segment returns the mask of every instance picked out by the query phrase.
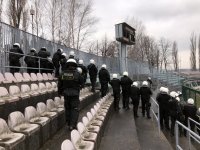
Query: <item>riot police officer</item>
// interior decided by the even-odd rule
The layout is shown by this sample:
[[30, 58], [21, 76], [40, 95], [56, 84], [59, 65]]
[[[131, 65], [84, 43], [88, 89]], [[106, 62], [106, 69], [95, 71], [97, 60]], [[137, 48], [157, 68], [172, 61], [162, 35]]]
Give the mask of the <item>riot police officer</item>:
[[83, 60], [79, 60], [78, 68], [79, 66], [82, 70], [82, 75], [84, 78], [84, 85], [86, 83], [87, 75], [87, 71], [88, 73], [86, 66], [83, 65], [84, 61], [83, 63]]
[[130, 95], [132, 96], [130, 96], [132, 100], [133, 106], [134, 117], [137, 117], [135, 118], [139, 117], [138, 114], [138, 108], [140, 97], [140, 90], [138, 86], [138, 82], [133, 82], [133, 83], [131, 87], [131, 94]]
[[9, 65], [14, 67], [14, 68], [10, 67], [10, 71], [13, 75], [15, 72], [19, 72], [20, 68], [15, 68], [16, 67], [21, 67], [20, 58], [24, 56], [21, 54], [24, 54], [21, 48], [20, 49], [20, 44], [18, 43], [14, 43], [13, 46], [14, 47], [10, 49], [11, 54], [10, 52], [9, 55]]
[[38, 53], [38, 56], [42, 58], [39, 60], [40, 64], [39, 68], [40, 67], [41, 68], [40, 71], [42, 73], [47, 73], [47, 70], [45, 69], [48, 69], [48, 65], [47, 67], [48, 61], [47, 59], [50, 55], [50, 51], [49, 53], [45, 47], [42, 47]]
[[108, 91], [108, 84], [110, 81], [110, 75], [107, 69], [106, 70], [106, 66], [104, 63], [99, 71], [99, 79], [101, 86], [101, 97], [104, 97]]
[[170, 96], [168, 93], [169, 92], [168, 88], [164, 87], [161, 87], [160, 90], [160, 94], [159, 92], [156, 98], [157, 101], [159, 105], [160, 121], [160, 125], [162, 130], [164, 128], [163, 123], [164, 120], [165, 128], [165, 129], [169, 130], [170, 129], [169, 126], [169, 101], [171, 97]]
[[80, 102], [79, 99], [80, 87], [81, 87], [83, 83], [83, 79], [80, 74], [77, 70], [77, 64], [75, 60], [73, 59], [68, 59], [66, 65], [66, 70], [63, 71], [60, 76], [58, 82], [58, 94], [60, 95], [64, 95], [64, 103], [66, 115], [66, 120], [70, 131], [76, 128], [77, 123], [79, 115], [79, 106]]
[[55, 77], [59, 77], [60, 64], [61, 56], [63, 52], [63, 49], [58, 49], [57, 52], [54, 53], [52, 60], [53, 63], [55, 68]]
[[[38, 56], [36, 52], [36, 49], [35, 48], [31, 48], [30, 53], [26, 54], [29, 55], [25, 57], [24, 60], [27, 65], [28, 69], [27, 67], [27, 72], [30, 73], [37, 73], [38, 71], [38, 60], [37, 56]], [[35, 57], [30, 57], [33, 56]], [[30, 67], [32, 68], [29, 68]]]
[[87, 68], [89, 72], [92, 89], [90, 90], [93, 92], [95, 92], [95, 88], [97, 76], [98, 70], [95, 64], [95, 62], [92, 58], [90, 61], [90, 63], [87, 67]]
[[153, 81], [152, 83], [151, 77], [148, 77], [147, 81], [150, 88], [152, 88], [152, 87]]
[[61, 66], [61, 71], [67, 70], [66, 69], [67, 56], [66, 53], [62, 53], [60, 62]]
[[130, 96], [131, 86], [133, 82], [128, 76], [128, 72], [125, 71], [123, 74], [123, 78], [122, 76], [120, 82], [122, 89], [122, 94], [123, 100], [122, 98], [123, 105], [123, 109], [127, 109], [126, 110], [130, 109], [129, 106], [129, 100]]
[[142, 104], [142, 113], [144, 118], [145, 114], [145, 110], [146, 112], [147, 117], [148, 119], [152, 118], [150, 116], [150, 106], [151, 108], [150, 98], [152, 94], [152, 92], [150, 88], [148, 87], [148, 83], [147, 81], [143, 81], [142, 83], [142, 87], [140, 88], [140, 92]]

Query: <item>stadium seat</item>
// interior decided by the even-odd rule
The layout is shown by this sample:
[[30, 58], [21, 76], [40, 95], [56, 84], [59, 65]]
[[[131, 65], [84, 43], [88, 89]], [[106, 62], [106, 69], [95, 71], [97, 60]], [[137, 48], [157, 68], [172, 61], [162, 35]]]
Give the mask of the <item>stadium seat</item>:
[[94, 108], [91, 108], [91, 113], [94, 119], [95, 118], [97, 120], [104, 121], [105, 117], [106, 116], [98, 115], [97, 110], [96, 112]]
[[22, 84], [21, 87], [21, 97], [24, 98], [29, 98], [31, 93], [31, 89], [30, 89], [29, 85], [25, 84]]
[[48, 91], [46, 91], [46, 87], [44, 83], [39, 83], [39, 92], [40, 94], [44, 94]]
[[94, 143], [89, 141], [85, 141], [81, 138], [80, 133], [76, 130], [72, 130], [71, 135], [71, 140], [75, 148], [79, 150], [81, 149], [84, 150], [92, 150], [96, 147], [94, 147]]
[[15, 96], [12, 96], [10, 95], [5, 87], [0, 87], [0, 92], [1, 90], [0, 95], [0, 99], [3, 100], [8, 103], [15, 102], [19, 100], [19, 97]]
[[16, 83], [20, 81], [18, 81], [16, 80], [12, 73], [8, 72], [5, 72], [4, 76], [5, 74], [5, 78], [7, 81]]
[[36, 124], [32, 124], [27, 121], [22, 113], [18, 111], [17, 111], [10, 113], [10, 115], [8, 117], [8, 124], [10, 128], [12, 131], [25, 134], [27, 140], [26, 145], [26, 149], [31, 150], [38, 150], [40, 146], [40, 137], [39, 139], [40, 133], [40, 126]]
[[35, 73], [31, 73], [30, 75], [31, 79], [31, 81], [38, 81], [37, 75]]
[[58, 113], [54, 112], [51, 112], [43, 102], [39, 102], [36, 107], [37, 111], [40, 115], [40, 116], [45, 117], [47, 117], [51, 119], [51, 136], [53, 136], [57, 131], [58, 127], [57, 124], [58, 126], [58, 121], [57, 116], [58, 118]]
[[54, 100], [56, 106], [62, 108], [64, 108], [64, 106], [62, 102], [60, 97], [55, 97]]
[[42, 74], [41, 73], [38, 73], [36, 74], [37, 78], [38, 81], [43, 81], [44, 80]]
[[53, 82], [51, 83], [54, 90], [56, 93], [58, 90], [57, 83], [55, 82]]
[[82, 119], [82, 121], [84, 125], [87, 129], [89, 132], [99, 133], [100, 131], [100, 127], [98, 126], [96, 126], [89, 124], [89, 122], [88, 118], [84, 116]]
[[49, 80], [51, 80], [52, 82], [52, 80], [56, 81], [58, 79], [56, 78], [50, 73], [47, 74]]
[[29, 79], [24, 78], [21, 73], [14, 73], [14, 75], [15, 79], [19, 82], [29, 82]]
[[9, 81], [5, 79], [2, 73], [0, 73], [0, 84], [3, 83], [12, 83], [12, 81]]
[[31, 83], [31, 96], [35, 96], [39, 95], [39, 88], [37, 84], [33, 83], [32, 85]]
[[29, 74], [27, 73], [23, 73], [23, 77], [27, 82], [32, 80], [31, 79], [31, 78]]
[[65, 140], [63, 141], [61, 146], [61, 150], [76, 150], [71, 141], [67, 139], [68, 140]]
[[[0, 118], [0, 146], [4, 146], [5, 148], [10, 150], [12, 149], [16, 150], [20, 150], [20, 149], [24, 150], [26, 149], [25, 144], [25, 135], [21, 133], [15, 133], [10, 130], [5, 120], [4, 120]], [[1, 150], [1, 147], [0, 149]]]
[[47, 74], [46, 73], [42, 73], [42, 74], [44, 81], [48, 81], [49, 79]]
[[92, 112], [87, 112], [87, 116], [89, 121], [89, 124], [101, 127], [103, 124], [103, 122], [99, 120], [95, 119], [95, 117], [92, 117], [94, 116], [90, 113]]
[[47, 82], [45, 83], [46, 87], [48, 93], [52, 93], [53, 90], [54, 92], [54, 88], [53, 88], [51, 83], [49, 82]]
[[33, 106], [30, 106], [26, 107], [24, 112], [26, 120], [27, 120], [31, 123], [34, 123], [40, 125], [41, 129], [41, 143], [40, 145], [44, 144], [50, 137], [50, 118], [46, 117], [41, 117], [37, 111]]

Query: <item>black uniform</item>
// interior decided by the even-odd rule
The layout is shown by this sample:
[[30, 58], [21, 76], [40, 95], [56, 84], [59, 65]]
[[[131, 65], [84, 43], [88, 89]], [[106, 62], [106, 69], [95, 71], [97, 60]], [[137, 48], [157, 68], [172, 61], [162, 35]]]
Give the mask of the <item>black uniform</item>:
[[61, 56], [62, 54], [60, 49], [58, 49], [57, 52], [54, 53], [52, 60], [53, 64], [55, 68], [55, 77], [58, 77], [59, 76], [60, 64]]
[[60, 95], [64, 95], [64, 103], [66, 116], [66, 120], [71, 130], [75, 128], [78, 120], [79, 114], [79, 106], [80, 102], [79, 99], [80, 87], [81, 87], [83, 83], [83, 79], [79, 73], [78, 72], [75, 66], [68, 66], [67, 69], [63, 71], [59, 78], [58, 83], [58, 94]]
[[48, 72], [46, 73], [51, 73], [52, 74], [55, 68], [54, 69], [54, 65], [52, 61], [48, 60], [47, 63], [47, 69], [50, 69], [46, 71]]
[[89, 64], [88, 67], [87, 66], [89, 72], [92, 89], [92, 92], [95, 92], [95, 88], [97, 75], [98, 71], [97, 67], [93, 64]]
[[42, 58], [46, 58], [44, 59], [40, 59], [40, 61], [39, 59], [40, 65], [39, 67], [43, 69], [40, 69], [40, 72], [42, 73], [46, 73], [49, 71], [45, 70], [47, 68], [48, 70], [48, 65], [47, 67], [48, 63], [48, 62], [47, 58], [51, 55], [50, 54], [46, 49], [47, 48], [41, 48], [39, 52], [38, 51], [38, 56]]
[[130, 96], [132, 100], [133, 105], [134, 107], [133, 106], [134, 117], [138, 117], [138, 113], [136, 112], [138, 112], [138, 108], [140, 97], [140, 89], [137, 87], [133, 85], [131, 87], [131, 94], [130, 95], [132, 96]]
[[115, 78], [113, 78], [110, 82], [111, 87], [112, 85], [114, 100], [114, 110], [119, 110], [120, 109], [119, 105], [120, 97], [120, 80]]
[[150, 98], [152, 94], [152, 92], [150, 88], [146, 86], [142, 86], [140, 89], [141, 98], [142, 104], [142, 113], [144, 118], [145, 114], [145, 110], [146, 110], [147, 118], [151, 118], [150, 115], [150, 106], [151, 108]]
[[[188, 126], [188, 117], [189, 117], [194, 120], [197, 121], [198, 119], [196, 115], [197, 113], [197, 109], [195, 105], [190, 104], [186, 104], [183, 108], [183, 113], [185, 116], [185, 121], [184, 122], [185, 126]], [[195, 123], [191, 121], [190, 122], [190, 126], [192, 131], [194, 131], [195, 125]], [[184, 131], [185, 136], [186, 135], [186, 131]]]
[[110, 81], [110, 75], [107, 69], [103, 68], [101, 68], [99, 72], [99, 79], [101, 86], [101, 97], [103, 97], [107, 94], [108, 90], [108, 84]]
[[171, 135], [174, 136], [174, 131], [175, 123], [179, 116], [183, 115], [182, 114], [181, 108], [178, 102], [175, 98], [171, 98], [169, 101], [169, 112], [171, 120]]
[[60, 61], [61, 67], [61, 71], [67, 70], [66, 69], [66, 64], [67, 60], [65, 56], [61, 55], [61, 60]]
[[163, 128], [163, 122], [164, 120], [165, 128], [169, 130], [169, 101], [171, 98], [169, 94], [165, 93], [158, 93], [157, 97], [156, 98], [157, 101], [159, 105], [160, 121], [160, 125], [162, 130]]
[[[17, 55], [20, 54], [24, 54], [22, 50], [21, 51], [21, 47], [20, 49], [19, 47], [14, 45], [12, 49], [10, 49], [10, 52], [14, 52], [13, 53], [9, 53], [9, 65], [12, 66], [17, 67], [21, 67], [20, 58], [24, 56], [22, 55]], [[10, 71], [13, 75], [15, 72], [19, 72], [20, 68], [14, 68], [10, 67]], [[14, 53], [19, 53], [17, 54], [12, 54]]]
[[123, 108], [129, 109], [129, 100], [131, 88], [131, 86], [133, 82], [128, 76], [124, 76], [122, 77], [121, 78], [120, 83], [122, 87], [122, 93], [123, 99], [122, 100], [123, 104]]
[[[27, 67], [36, 68], [34, 69], [27, 68], [27, 72], [30, 73], [38, 73], [38, 58], [35, 58], [38, 57], [37, 53], [33, 50], [31, 50], [30, 53], [26, 54], [29, 55], [31, 55], [25, 57], [24, 60], [27, 65]], [[30, 56], [34, 56], [36, 57], [31, 57]]]
[[82, 75], [84, 78], [84, 84], [85, 84], [87, 77], [87, 71], [88, 73], [86, 66], [82, 65], [84, 64], [79, 64], [78, 67], [80, 67], [82, 70]]
[[152, 88], [152, 83], [153, 83], [151, 79], [147, 79], [148, 85], [149, 83], [150, 88]]
[[[198, 110], [197, 113], [197, 122], [200, 123], [200, 112]], [[197, 131], [200, 137], [200, 125], [196, 125], [197, 129]]]

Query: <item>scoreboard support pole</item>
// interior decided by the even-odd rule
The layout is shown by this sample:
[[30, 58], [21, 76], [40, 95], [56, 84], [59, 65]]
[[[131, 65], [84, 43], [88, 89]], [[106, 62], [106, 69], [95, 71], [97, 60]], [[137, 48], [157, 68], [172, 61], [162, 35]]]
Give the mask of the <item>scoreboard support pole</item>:
[[120, 43], [119, 46], [119, 60], [120, 72], [122, 75], [124, 71], [127, 71], [128, 73], [127, 59], [127, 45], [121, 42], [118, 43]]

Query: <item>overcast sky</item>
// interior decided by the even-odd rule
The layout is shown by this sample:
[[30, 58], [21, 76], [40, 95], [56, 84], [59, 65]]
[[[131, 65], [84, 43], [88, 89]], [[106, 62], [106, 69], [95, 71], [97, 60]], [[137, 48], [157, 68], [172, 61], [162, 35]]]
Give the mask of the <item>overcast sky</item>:
[[157, 41], [160, 37], [164, 37], [172, 41], [177, 41], [180, 55], [181, 59], [181, 68], [190, 68], [189, 56], [190, 58], [189, 43], [189, 39], [192, 32], [195, 32], [197, 35], [200, 34], [200, 0], [94, 0], [94, 12], [93, 10], [94, 15], [98, 17], [99, 21], [97, 25], [97, 30], [96, 37], [100, 39], [106, 34], [114, 41], [115, 35], [114, 25], [121, 22], [125, 21], [129, 18], [134, 17], [142, 21], [146, 28], [147, 35], [153, 36]]

